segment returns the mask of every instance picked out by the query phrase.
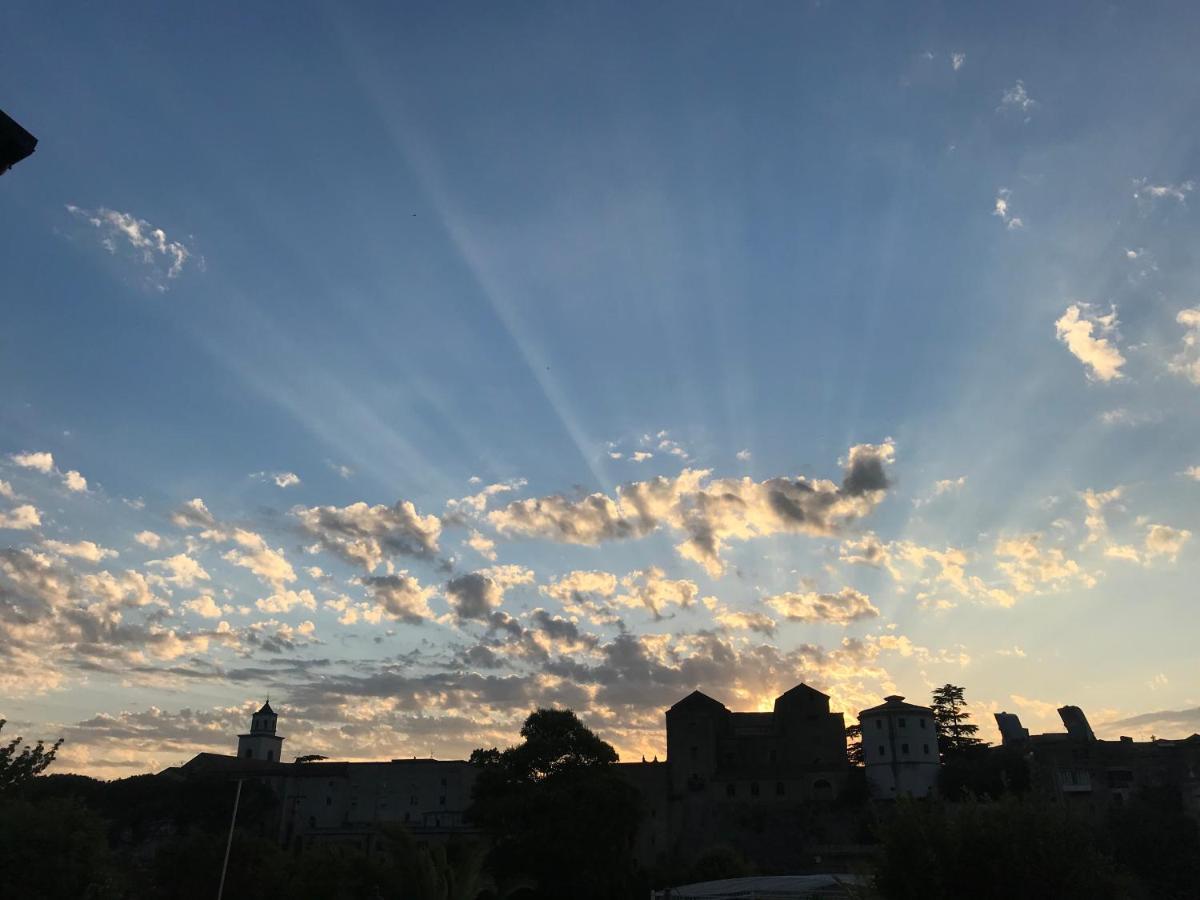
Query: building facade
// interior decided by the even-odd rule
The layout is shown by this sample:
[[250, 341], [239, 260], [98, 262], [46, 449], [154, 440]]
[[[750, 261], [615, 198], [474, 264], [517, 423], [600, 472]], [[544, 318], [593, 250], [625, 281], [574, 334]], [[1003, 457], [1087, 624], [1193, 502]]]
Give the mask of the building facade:
[[270, 708], [269, 700], [252, 716], [250, 732], [238, 736], [237, 758], [250, 759], [272, 762], [282, 761], [282, 744], [285, 739], [277, 734], [278, 715]]
[[859, 712], [863, 760], [872, 798], [881, 800], [896, 799], [904, 796], [921, 798], [936, 793], [940, 771], [940, 760], [935, 719], [931, 708], [905, 702], [903, 696], [893, 695], [885, 698], [885, 703]]

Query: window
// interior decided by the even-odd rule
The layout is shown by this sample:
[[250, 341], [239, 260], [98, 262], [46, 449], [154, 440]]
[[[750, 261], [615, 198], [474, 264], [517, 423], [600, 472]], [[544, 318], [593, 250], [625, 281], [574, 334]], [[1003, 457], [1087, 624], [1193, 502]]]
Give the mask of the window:
[[901, 745], [901, 750], [902, 754], [907, 755], [909, 754], [909, 746], [906, 742]]
[[881, 756], [885, 755], [885, 746], [881, 744], [880, 744], [878, 748], [879, 754]]
[[776, 783], [775, 788], [775, 794], [778, 796], [785, 796], [785, 783], [781, 781]]
[[734, 783], [731, 782], [726, 785], [726, 793], [727, 797], [734, 797], [736, 794], [736, 787]]
[[929, 745], [924, 743], [923, 747], [923, 751], [924, 755], [928, 756], [930, 754]]
[[446, 805], [446, 799], [445, 795], [441, 795], [439, 798], [439, 805], [444, 806]]
[[310, 828], [316, 828], [316, 821], [315, 816], [310, 816], [308, 822]]
[[919, 719], [919, 723], [921, 728], [924, 729], [927, 727], [926, 720], [922, 718], [923, 719]]
[[906, 726], [906, 719], [904, 718], [899, 718], [898, 723], [899, 727], [901, 728], [905, 728]]
[[266, 761], [274, 761], [274, 750], [268, 750], [266, 754]]
[[252, 758], [252, 749], [250, 748], [246, 748], [244, 755], [245, 758]]
[[331, 807], [332, 803], [332, 799], [329, 795], [326, 798], [326, 805]]
[[753, 781], [750, 785], [750, 793], [752, 797], [758, 797], [760, 793], [759, 783]]
[[417, 805], [418, 800], [416, 795], [412, 795], [410, 798], [410, 805], [414, 806]]
[[690, 757], [693, 761], [698, 759], [698, 747], [694, 745], [690, 747]]
[[882, 728], [882, 719], [876, 719], [876, 724], [877, 730], [883, 729]]

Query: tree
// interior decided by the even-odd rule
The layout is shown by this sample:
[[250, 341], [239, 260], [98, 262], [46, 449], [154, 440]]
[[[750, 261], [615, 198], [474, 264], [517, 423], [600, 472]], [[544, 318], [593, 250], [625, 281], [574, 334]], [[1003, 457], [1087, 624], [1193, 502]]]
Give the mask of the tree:
[[521, 730], [522, 743], [503, 751], [482, 749], [473, 752], [470, 759], [479, 769], [468, 816], [494, 838], [487, 866], [498, 884], [514, 884], [533, 879], [543, 897], [604, 898], [637, 894], [631, 849], [639, 818], [638, 792], [616, 771], [616, 751], [583, 725], [571, 710], [539, 709], [528, 717]]
[[[23, 738], [18, 736], [6, 745], [0, 746], [0, 793], [22, 785], [43, 772], [55, 759], [57, 751], [63, 742], [62, 737], [47, 750], [44, 741], [39, 740], [33, 748], [27, 745], [22, 748]], [[5, 719], [0, 718], [0, 732], [6, 723]]]
[[864, 765], [864, 758], [863, 754], [861, 726], [860, 724], [846, 726], [845, 732], [847, 743], [847, 757], [848, 761], [851, 766], [860, 766]]
[[985, 746], [985, 742], [975, 736], [978, 731], [978, 726], [970, 722], [971, 714], [967, 711], [963, 687], [947, 684], [932, 691], [932, 705], [941, 753], [943, 760], [951, 756], [960, 756], [975, 748]]

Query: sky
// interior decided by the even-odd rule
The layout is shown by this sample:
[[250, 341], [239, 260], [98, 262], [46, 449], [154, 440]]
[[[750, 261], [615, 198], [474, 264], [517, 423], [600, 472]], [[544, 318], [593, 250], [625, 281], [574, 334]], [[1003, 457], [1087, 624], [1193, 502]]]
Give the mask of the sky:
[[1184, 736], [1200, 729], [1200, 539], [1200, 73], [1195, 64], [1200, 12], [1189, 3], [534, 3], [52, 4], [15, 0], [0, 10], [0, 106], [39, 138], [38, 151], [0, 178], [0, 710], [6, 735], [65, 740], [57, 768], [112, 778], [176, 765], [200, 751], [232, 753], [252, 711], [269, 695], [290, 755], [464, 758], [473, 747], [510, 745], [532, 708], [570, 706], [627, 760], [665, 754], [664, 709], [698, 687], [736, 710], [760, 710], [801, 680], [826, 692], [848, 719], [892, 692], [926, 703], [933, 686], [960, 683], [984, 737], [996, 738], [992, 712], [1015, 711], [1034, 732], [1062, 730], [1054, 708], [1077, 703], [1102, 737]]

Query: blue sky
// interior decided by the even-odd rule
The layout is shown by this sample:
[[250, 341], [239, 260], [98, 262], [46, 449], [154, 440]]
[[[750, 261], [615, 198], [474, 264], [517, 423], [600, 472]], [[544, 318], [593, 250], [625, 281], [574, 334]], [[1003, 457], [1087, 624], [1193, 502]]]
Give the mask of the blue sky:
[[114, 8], [15, 2], [1, 12], [0, 105], [41, 139], [37, 152], [0, 179], [0, 269], [4, 274], [0, 368], [0, 712], [28, 735], [67, 736], [63, 766], [110, 776], [171, 765], [199, 749], [227, 750], [249, 707], [269, 690], [296, 751], [353, 757], [452, 756], [511, 739], [534, 704], [571, 704], [627, 757], [663, 752], [661, 709], [697, 686], [736, 708], [758, 708], [801, 679], [827, 691], [848, 715], [894, 690], [918, 699], [946, 680], [965, 685], [981, 722], [1008, 708], [1036, 729], [1056, 729], [1054, 705], [1079, 703], [1102, 733], [1187, 734], [1200, 728], [1195, 609], [1200, 361], [1196, 12], [1186, 4], [890, 4], [886, 3], [377, 5], [294, 4], [286, 10], [126, 3]]

